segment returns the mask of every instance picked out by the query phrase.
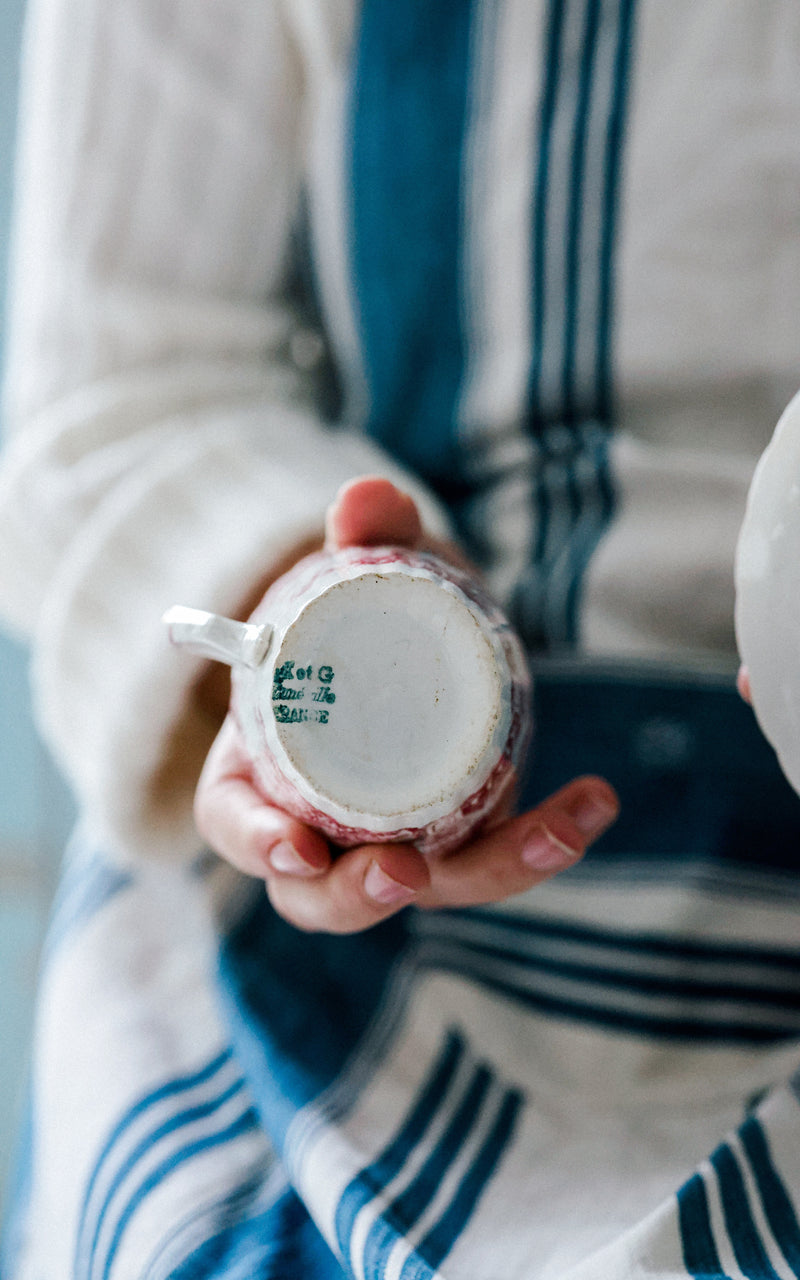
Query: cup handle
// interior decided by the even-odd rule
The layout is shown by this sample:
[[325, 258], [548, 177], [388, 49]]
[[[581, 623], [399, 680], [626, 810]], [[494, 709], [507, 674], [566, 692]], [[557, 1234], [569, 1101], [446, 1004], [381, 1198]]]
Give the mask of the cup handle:
[[214, 613], [178, 605], [167, 610], [161, 620], [167, 627], [171, 642], [192, 652], [233, 666], [242, 665], [254, 670], [263, 662], [269, 651], [274, 631], [270, 624], [242, 623]]

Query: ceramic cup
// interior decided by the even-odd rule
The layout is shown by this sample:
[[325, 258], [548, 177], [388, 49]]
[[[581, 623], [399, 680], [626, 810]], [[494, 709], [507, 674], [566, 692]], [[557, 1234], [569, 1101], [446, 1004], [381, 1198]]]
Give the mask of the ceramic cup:
[[177, 605], [163, 616], [173, 642], [232, 666], [232, 707], [261, 788], [275, 803], [345, 847], [367, 842], [410, 841], [428, 855], [447, 851], [464, 842], [508, 792], [527, 746], [530, 728], [530, 679], [522, 646], [502, 613], [470, 578], [430, 555], [396, 548], [351, 548], [307, 557], [274, 584], [246, 624]]

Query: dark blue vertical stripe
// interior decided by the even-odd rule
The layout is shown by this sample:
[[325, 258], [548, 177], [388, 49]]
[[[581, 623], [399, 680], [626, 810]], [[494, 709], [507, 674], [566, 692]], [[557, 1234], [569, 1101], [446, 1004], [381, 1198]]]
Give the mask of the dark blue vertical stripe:
[[743, 1178], [735, 1157], [727, 1144], [723, 1144], [711, 1155], [711, 1162], [717, 1174], [720, 1189], [724, 1219], [738, 1265], [748, 1280], [781, 1280], [771, 1264], [753, 1219]]
[[596, 509], [578, 518], [573, 528], [569, 561], [569, 584], [566, 599], [566, 638], [570, 644], [575, 644], [579, 637], [580, 605], [584, 582], [584, 576], [592, 554], [611, 518], [616, 504], [616, 497], [608, 459], [609, 440], [607, 430], [593, 424], [584, 429], [584, 440], [582, 447], [588, 468], [592, 470], [592, 489], [589, 500], [597, 504]]
[[579, 579], [594, 543], [581, 546], [580, 525], [584, 495], [576, 475], [575, 464], [584, 447], [577, 425], [586, 394], [587, 388], [576, 388], [576, 359], [579, 340], [579, 315], [583, 225], [584, 221], [586, 148], [589, 117], [592, 105], [600, 14], [600, 0], [589, 0], [586, 5], [578, 90], [573, 129], [566, 253], [565, 306], [562, 375], [562, 416], [564, 425], [573, 429], [572, 451], [564, 460], [566, 475], [566, 495], [569, 502], [572, 534], [569, 561], [569, 585], [566, 600], [565, 638], [572, 644], [577, 638], [577, 608]]
[[597, 336], [597, 359], [592, 415], [597, 425], [588, 445], [595, 477], [594, 498], [600, 508], [591, 529], [582, 537], [577, 537], [572, 559], [571, 581], [567, 603], [568, 633], [571, 642], [577, 641], [581, 591], [584, 574], [592, 553], [603, 531], [612, 519], [616, 505], [616, 495], [609, 460], [609, 438], [613, 415], [612, 335], [614, 290], [613, 267], [617, 228], [625, 105], [628, 97], [634, 22], [635, 0], [619, 0], [619, 25], [613, 79], [613, 95], [609, 114], [606, 141], [598, 291]]
[[336, 1212], [335, 1231], [341, 1255], [346, 1259], [349, 1255], [349, 1242], [355, 1220], [360, 1210], [394, 1177], [423, 1136], [443, 1101], [456, 1071], [464, 1055], [465, 1045], [463, 1038], [458, 1032], [450, 1031], [431, 1073], [416, 1102], [398, 1133], [377, 1159], [358, 1174], [343, 1192]]
[[[566, 604], [566, 635], [570, 644], [578, 640], [580, 603], [584, 575], [593, 551], [613, 515], [616, 499], [609, 463], [609, 436], [612, 418], [612, 351], [611, 344], [614, 288], [613, 265], [617, 229], [624, 109], [627, 100], [633, 29], [634, 0], [618, 0], [616, 49], [607, 119], [603, 198], [600, 212], [601, 232], [600, 260], [597, 264], [596, 327], [597, 361], [594, 386], [584, 408], [591, 418], [579, 445], [588, 463], [587, 469], [593, 477], [590, 492], [585, 495], [594, 508], [588, 520], [576, 519], [570, 558], [569, 583]], [[595, 46], [597, 33], [598, 6], [591, 3], [595, 15], [587, 27]], [[566, 402], [567, 413], [574, 412], [574, 404]], [[589, 51], [585, 50], [584, 60], [588, 65]]]
[[566, 289], [562, 373], [563, 419], [568, 426], [574, 424], [578, 411], [576, 400], [575, 373], [576, 348], [578, 341], [578, 320], [581, 249], [581, 234], [584, 217], [584, 186], [588, 122], [590, 111], [600, 12], [600, 0], [589, 0], [586, 7], [578, 91], [574, 123], [570, 172], [570, 191], [567, 233], [566, 260]]
[[481, 1113], [491, 1081], [491, 1074], [487, 1067], [479, 1066], [474, 1071], [464, 1096], [441, 1137], [416, 1176], [404, 1192], [392, 1202], [375, 1222], [369, 1232], [364, 1249], [363, 1270], [366, 1277], [379, 1274], [381, 1260], [387, 1257], [395, 1241], [406, 1234], [427, 1208], [441, 1182], [468, 1138]]
[[755, 1117], [749, 1117], [740, 1130], [740, 1137], [750, 1163], [760, 1194], [765, 1214], [771, 1230], [786, 1259], [796, 1276], [800, 1276], [800, 1225], [793, 1205], [772, 1161], [766, 1136], [761, 1125]]
[[532, 346], [529, 388], [530, 421], [532, 430], [536, 431], [541, 428], [542, 412], [540, 386], [545, 333], [546, 293], [546, 258], [548, 234], [547, 195], [549, 188], [553, 128], [558, 97], [563, 38], [564, 16], [566, 5], [559, 0], [550, 0], [545, 43], [544, 77], [539, 112], [536, 172], [533, 202], [532, 286]]
[[[531, 322], [532, 338], [528, 417], [529, 429], [540, 441], [532, 497], [535, 514], [530, 570], [517, 591], [515, 618], [531, 644], [577, 642], [582, 578], [593, 551], [615, 508], [615, 495], [609, 467], [608, 442], [612, 408], [612, 342], [614, 262], [624, 119], [627, 101], [635, 0], [551, 0], [548, 7], [538, 131], [532, 238]], [[595, 205], [587, 205], [586, 171], [589, 124], [595, 115], [603, 120], [606, 134], [602, 188]], [[551, 168], [555, 117], [567, 113], [570, 120], [566, 202], [552, 187]], [[548, 350], [559, 353], [561, 388], [559, 403], [542, 404], [543, 361]], [[564, 24], [582, 20], [581, 52], [577, 65], [564, 64]], [[547, 247], [563, 241], [565, 249], [564, 281], [546, 284]], [[555, 502], [563, 506], [569, 519], [568, 531], [559, 547], [552, 544], [552, 510]], [[592, 382], [578, 387], [576, 372], [587, 364], [579, 358], [583, 347], [591, 341], [594, 362]], [[582, 228], [590, 220], [600, 225], [600, 255], [588, 254]], [[614, 66], [598, 61], [601, 35], [613, 23]], [[573, 431], [555, 455], [548, 428], [555, 424]], [[562, 288], [563, 327], [561, 306], [552, 306], [546, 288]], [[582, 315], [581, 299], [592, 299], [592, 311]]]
[[619, 0], [619, 30], [614, 73], [614, 91], [607, 134], [602, 222], [598, 327], [597, 416], [600, 421], [610, 423], [613, 412], [612, 334], [614, 290], [613, 286], [614, 256], [618, 224], [618, 210], [622, 163], [625, 111], [628, 98], [634, 34], [635, 0]]
[[697, 1280], [732, 1280], [722, 1269], [713, 1234], [705, 1186], [701, 1175], [697, 1172], [678, 1190], [678, 1213], [684, 1265], [688, 1273]]
[[[418, 1253], [435, 1270], [452, 1247], [474, 1211], [479, 1198], [492, 1176], [512, 1137], [524, 1099], [520, 1091], [511, 1089], [505, 1093], [494, 1124], [461, 1182], [447, 1210], [419, 1246]], [[400, 1280], [417, 1280], [416, 1273], [404, 1269]]]
[[[545, 46], [544, 78], [539, 111], [536, 172], [533, 199], [532, 287], [532, 348], [528, 395], [530, 431], [539, 436], [543, 425], [543, 407], [541, 401], [541, 382], [545, 335], [545, 320], [547, 299], [546, 282], [546, 260], [548, 236], [547, 195], [549, 188], [553, 130], [557, 103], [562, 52], [565, 4], [551, 0], [548, 10]], [[534, 500], [538, 516], [533, 558], [537, 563], [543, 559], [549, 526], [550, 498], [544, 475], [540, 470], [536, 482]]]
[[433, 483], [445, 487], [458, 469], [453, 427], [465, 362], [461, 286], [462, 163], [469, 94], [473, 0], [410, 0], [403, 4], [364, 0], [355, 57], [351, 114], [352, 271], [357, 315], [370, 400], [368, 432]]

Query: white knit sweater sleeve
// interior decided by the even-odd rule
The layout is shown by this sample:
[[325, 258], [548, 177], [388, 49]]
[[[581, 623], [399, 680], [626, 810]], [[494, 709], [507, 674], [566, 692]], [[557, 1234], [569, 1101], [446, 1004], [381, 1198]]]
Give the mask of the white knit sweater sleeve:
[[[159, 618], [176, 601], [225, 612], [236, 608], [279, 555], [320, 526], [325, 507], [341, 483], [356, 473], [381, 471], [416, 492], [414, 483], [358, 434], [327, 429], [317, 411], [311, 377], [288, 358], [298, 319], [281, 295], [302, 164], [303, 68], [275, 3], [206, 0], [31, 0], [26, 39], [6, 383], [6, 442], [0, 462], [0, 610], [8, 623], [33, 638], [35, 696], [40, 724], [84, 808], [117, 855], [186, 856], [198, 846], [190, 815], [195, 767], [162, 778], [166, 747], [178, 725], [191, 736], [188, 690], [197, 672], [186, 655], [170, 650]], [[442, 524], [432, 503], [420, 494], [429, 522]]]

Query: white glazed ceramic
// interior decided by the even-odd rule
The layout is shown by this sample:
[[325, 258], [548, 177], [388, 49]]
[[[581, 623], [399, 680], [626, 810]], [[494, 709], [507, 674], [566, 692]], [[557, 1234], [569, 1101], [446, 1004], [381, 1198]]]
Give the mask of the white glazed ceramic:
[[736, 631], [740, 655], [749, 672], [753, 707], [761, 727], [775, 749], [784, 772], [795, 790], [800, 791], [800, 394], [793, 399], [781, 417], [771, 441], [760, 459], [752, 480], [736, 555]]
[[522, 646], [500, 611], [468, 577], [430, 555], [393, 548], [353, 548], [309, 556], [272, 586], [247, 624], [177, 606], [165, 615], [172, 641], [233, 665], [232, 705], [264, 794], [344, 847], [371, 841], [409, 840], [429, 854], [460, 845], [491, 812], [521, 763], [529, 737], [530, 681]]

